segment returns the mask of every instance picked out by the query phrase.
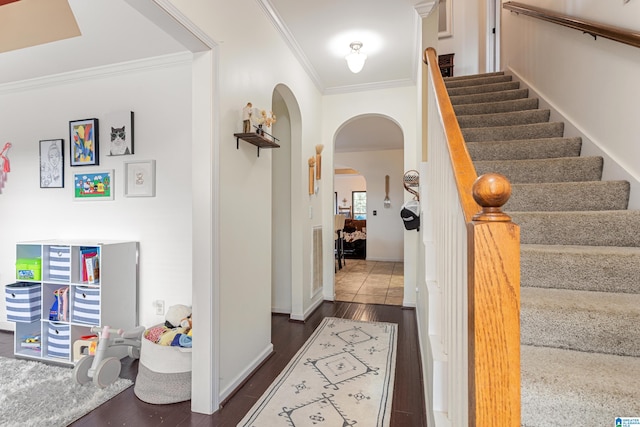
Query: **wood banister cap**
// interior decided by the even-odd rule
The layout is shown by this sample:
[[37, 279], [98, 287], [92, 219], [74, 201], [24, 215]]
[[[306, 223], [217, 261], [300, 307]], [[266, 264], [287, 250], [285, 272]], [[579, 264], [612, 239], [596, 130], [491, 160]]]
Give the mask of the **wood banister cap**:
[[473, 221], [495, 221], [504, 222], [512, 220], [508, 215], [501, 211], [501, 207], [509, 200], [511, 193], [511, 184], [505, 176], [497, 173], [490, 173], [479, 176], [475, 181], [472, 187], [472, 194], [475, 201], [482, 207], [482, 210], [473, 216]]

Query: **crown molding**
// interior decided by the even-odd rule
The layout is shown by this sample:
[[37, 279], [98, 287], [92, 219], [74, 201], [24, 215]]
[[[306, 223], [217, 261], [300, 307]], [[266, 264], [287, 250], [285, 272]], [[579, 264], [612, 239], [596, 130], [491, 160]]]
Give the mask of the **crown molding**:
[[321, 80], [319, 76], [288, 28], [269, 0], [257, 0], [258, 3], [262, 8], [275, 27], [280, 33], [314, 84], [319, 91], [323, 91]]
[[192, 62], [194, 55], [190, 52], [179, 53], [137, 60], [74, 71], [8, 83], [0, 85], [0, 94], [32, 90], [82, 81], [108, 77], [136, 72], [170, 67], [181, 64], [187, 64]]
[[429, 16], [432, 11], [434, 10], [437, 3], [436, 1], [426, 1], [428, 2], [423, 2], [415, 5], [414, 7], [415, 9], [418, 13], [421, 18], [425, 18]]
[[416, 82], [411, 79], [403, 79], [401, 80], [393, 80], [381, 82], [359, 84], [357, 85], [339, 86], [327, 88], [323, 91], [323, 95], [329, 95], [351, 93], [363, 91], [371, 91], [410, 86], [415, 86]]

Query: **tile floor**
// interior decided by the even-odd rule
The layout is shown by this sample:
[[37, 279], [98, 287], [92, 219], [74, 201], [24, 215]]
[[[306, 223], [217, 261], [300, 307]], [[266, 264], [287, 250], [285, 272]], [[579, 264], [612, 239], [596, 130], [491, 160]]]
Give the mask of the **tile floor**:
[[337, 301], [341, 301], [376, 304], [397, 305], [401, 306], [403, 302], [403, 289], [404, 285], [403, 262], [392, 262], [370, 261], [355, 259], [346, 259], [346, 265], [335, 273], [335, 297]]

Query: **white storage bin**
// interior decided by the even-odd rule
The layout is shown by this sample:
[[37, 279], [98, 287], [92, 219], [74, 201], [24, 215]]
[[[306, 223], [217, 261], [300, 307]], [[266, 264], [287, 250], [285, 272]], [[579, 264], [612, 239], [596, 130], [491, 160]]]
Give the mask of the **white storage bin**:
[[40, 319], [41, 313], [41, 288], [40, 284], [22, 283], [13, 283], [5, 286], [5, 297], [7, 317], [7, 321], [22, 322], [33, 322]]
[[142, 401], [153, 404], [167, 404], [185, 401], [191, 399], [192, 353], [192, 349], [173, 346], [163, 346], [150, 341], [143, 336], [137, 376], [134, 387], [134, 394]]
[[100, 289], [98, 288], [77, 286], [75, 291], [73, 304], [72, 321], [94, 325], [100, 325]]
[[47, 341], [47, 355], [51, 357], [56, 357], [69, 359], [70, 353], [70, 326], [66, 324], [51, 322], [48, 324]]
[[48, 254], [49, 260], [49, 280], [63, 281], [67, 282], [70, 281], [71, 275], [71, 248], [68, 246], [49, 246]]

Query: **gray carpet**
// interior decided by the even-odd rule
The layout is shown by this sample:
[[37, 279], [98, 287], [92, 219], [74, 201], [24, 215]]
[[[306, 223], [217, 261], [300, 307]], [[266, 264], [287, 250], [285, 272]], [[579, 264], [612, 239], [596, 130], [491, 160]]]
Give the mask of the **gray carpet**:
[[134, 384], [128, 379], [118, 379], [114, 384], [102, 389], [95, 386], [91, 383], [81, 386], [74, 382], [71, 368], [50, 365], [39, 362], [14, 359], [0, 357], [0, 427], [63, 427], [80, 418]]
[[581, 139], [564, 137], [564, 122], [549, 122], [549, 111], [538, 109], [539, 101], [528, 97], [528, 89], [520, 89], [519, 84], [501, 73], [445, 79], [458, 120], [478, 175], [494, 171], [505, 175], [513, 185], [511, 199], [503, 208], [521, 228], [521, 268], [522, 426], [613, 426], [615, 417], [640, 416], [640, 346], [640, 220], [640, 211], [627, 210], [630, 184], [625, 181], [601, 182], [603, 162], [601, 157], [580, 157]]

